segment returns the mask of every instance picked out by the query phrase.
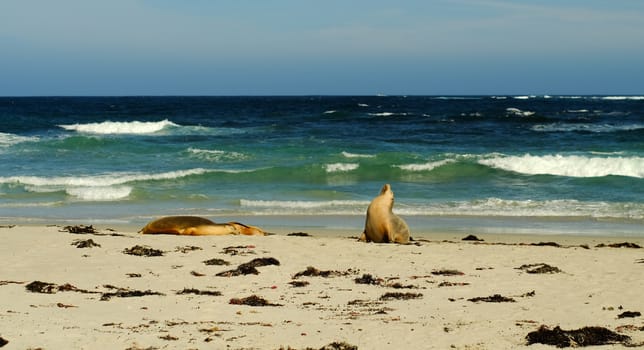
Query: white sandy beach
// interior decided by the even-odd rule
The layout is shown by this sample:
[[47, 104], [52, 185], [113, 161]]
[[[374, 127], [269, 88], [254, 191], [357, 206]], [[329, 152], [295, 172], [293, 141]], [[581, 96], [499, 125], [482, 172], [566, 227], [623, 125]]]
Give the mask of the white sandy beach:
[[[0, 337], [6, 341], [5, 349], [238, 349], [321, 348], [335, 342], [361, 349], [549, 349], [555, 346], [537, 344], [527, 346], [526, 335], [543, 325], [570, 330], [594, 325], [631, 337], [629, 344], [644, 344], [644, 317], [617, 317], [625, 312], [644, 312], [644, 249], [603, 247], [596, 245], [627, 242], [644, 246], [642, 238], [530, 236], [479, 236], [484, 242], [461, 241], [462, 236], [433, 236], [410, 245], [360, 243], [354, 239], [307, 232], [313, 237], [286, 236], [288, 228], [276, 235], [264, 237], [216, 237], [142, 236], [135, 229], [112, 231], [98, 225], [98, 234], [72, 234], [57, 226], [8, 226], [0, 228], [3, 243], [0, 247]], [[256, 268], [258, 273], [226, 277], [216, 275], [258, 258], [270, 263]], [[165, 255], [148, 257], [124, 254], [124, 250], [139, 245], [161, 250]], [[275, 306], [239, 305], [241, 297], [258, 296]], [[529, 273], [521, 265], [544, 264], [561, 272]], [[295, 276], [310, 267], [329, 272], [330, 276]], [[29, 292], [35, 280], [55, 285], [42, 285], [52, 293]], [[100, 246], [79, 249], [72, 243], [91, 239]], [[514, 302], [469, 301], [496, 295], [497, 301], [511, 298]], [[222, 259], [231, 265], [205, 265], [204, 260]], [[529, 245], [543, 241], [556, 242], [565, 247]], [[598, 346], [597, 349], [622, 348], [621, 344]]]

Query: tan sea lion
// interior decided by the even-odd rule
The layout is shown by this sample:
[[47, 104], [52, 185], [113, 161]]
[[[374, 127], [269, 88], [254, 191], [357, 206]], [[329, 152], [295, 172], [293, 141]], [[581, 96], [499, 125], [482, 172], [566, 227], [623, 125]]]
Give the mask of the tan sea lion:
[[247, 235], [266, 235], [266, 232], [256, 227], [246, 225], [236, 222], [231, 222], [223, 224], [218, 224], [210, 220], [204, 218], [193, 216], [170, 216], [157, 219], [150, 222], [138, 232], [145, 234], [164, 234], [187, 235], [236, 235], [240, 234]]
[[394, 202], [394, 194], [389, 184], [385, 184], [382, 188], [379, 195], [374, 198], [367, 209], [365, 228], [360, 240], [366, 242], [385, 243], [392, 242], [405, 244], [410, 242], [410, 231], [408, 226], [404, 220], [393, 213], [392, 210]]

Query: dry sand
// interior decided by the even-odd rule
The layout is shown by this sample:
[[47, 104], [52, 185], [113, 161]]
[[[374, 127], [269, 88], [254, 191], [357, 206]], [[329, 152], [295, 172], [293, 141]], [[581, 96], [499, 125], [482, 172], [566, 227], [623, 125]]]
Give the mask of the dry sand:
[[[337, 341], [336, 348], [385, 349], [551, 349], [553, 345], [527, 345], [526, 335], [544, 325], [568, 330], [591, 326], [603, 327], [631, 338], [629, 344], [644, 344], [644, 318], [636, 314], [644, 311], [644, 249], [603, 247], [596, 245], [626, 242], [644, 246], [644, 238], [587, 238], [480, 236], [485, 242], [462, 241], [460, 237], [437, 236], [408, 245], [362, 243], [350, 238], [311, 233], [312, 237], [277, 235], [262, 237], [193, 237], [137, 235], [136, 230], [113, 231], [98, 227], [98, 234], [72, 234], [57, 226], [18, 226], [0, 228], [0, 343], [7, 349], [238, 349], [321, 348]], [[141, 256], [125, 254], [124, 250], [143, 245], [163, 252], [163, 256]], [[296, 276], [315, 267], [319, 276]], [[231, 265], [206, 265], [212, 259], [221, 259]], [[567, 246], [531, 245], [545, 240]], [[528, 273], [529, 269], [545, 267], [546, 273]], [[623, 348], [621, 344], [600, 346], [596, 349]], [[253, 271], [257, 273], [235, 275], [231, 270]], [[242, 305], [246, 298], [255, 304], [274, 304], [262, 306]], [[81, 248], [90, 239], [99, 246]]]

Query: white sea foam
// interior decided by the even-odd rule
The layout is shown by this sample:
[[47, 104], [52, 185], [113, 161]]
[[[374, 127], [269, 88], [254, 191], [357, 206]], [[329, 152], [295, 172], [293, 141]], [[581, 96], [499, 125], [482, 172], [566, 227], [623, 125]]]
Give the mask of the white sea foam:
[[192, 155], [198, 158], [207, 160], [212, 161], [222, 161], [241, 160], [247, 158], [243, 153], [236, 152], [232, 152], [220, 150], [211, 150], [195, 148], [190, 147], [192, 148], [188, 148], [188, 152]]
[[569, 199], [547, 200], [518, 200], [494, 198], [488, 198], [468, 201], [462, 201], [439, 203], [421, 206], [397, 206], [397, 214], [412, 216], [420, 215], [441, 216], [456, 216], [519, 217], [575, 217], [610, 218], [640, 220], [644, 219], [644, 204], [636, 203], [613, 203], [597, 201], [581, 201]]
[[367, 104], [362, 103], [358, 103], [358, 106], [361, 107], [369, 107], [369, 105]]
[[617, 101], [630, 100], [644, 100], [644, 96], [605, 96], [601, 97], [597, 97], [598, 99], [607, 100]]
[[381, 112], [379, 113], [368, 113], [368, 115], [373, 116], [375, 116], [386, 117], [395, 115], [397, 113], [389, 112]]
[[254, 200], [240, 199], [240, 207], [252, 210], [256, 214], [284, 214], [288, 215], [301, 214], [328, 215], [362, 215], [371, 201], [343, 200], [317, 201], [281, 201], [259, 200]]
[[332, 164], [327, 164], [325, 165], [325, 169], [327, 173], [343, 172], [347, 172], [355, 170], [359, 168], [359, 164], [351, 163], [334, 163]]
[[513, 96], [514, 99], [522, 100], [526, 100], [531, 98], [535, 98], [537, 96], [533, 95], [529, 95], [531, 96]]
[[580, 131], [598, 133], [602, 133], [624, 131], [628, 131], [644, 129], [644, 124], [631, 124], [623, 125], [601, 124], [593, 124], [581, 123], [577, 124], [573, 123], [552, 123], [550, 124], [543, 124], [535, 125], [530, 128], [534, 131], [543, 132], [565, 132]]
[[351, 153], [344, 151], [343, 150], [342, 154], [344, 157], [349, 158], [372, 158], [376, 157], [375, 155], [367, 154], [361, 154]]
[[451, 159], [442, 160], [420, 164], [412, 164], [398, 165], [394, 165], [394, 167], [397, 167], [403, 170], [416, 172], [421, 171], [429, 171], [447, 164], [455, 162], [457, 160]]
[[644, 178], [644, 157], [590, 157], [574, 155], [565, 156], [561, 155], [555, 155], [535, 156], [528, 154], [521, 156], [504, 156], [478, 160], [480, 164], [491, 167], [524, 174], [535, 175], [552, 175], [574, 177], [600, 177], [612, 175], [640, 178]]
[[132, 187], [128, 186], [102, 186], [98, 187], [73, 187], [65, 189], [67, 194], [83, 201], [113, 201], [127, 198], [132, 191]]
[[511, 108], [506, 108], [506, 112], [510, 115], [525, 117], [531, 116], [535, 114], [535, 112], [531, 111], [523, 111], [517, 108], [515, 108], [509, 107]]
[[580, 109], [578, 110], [566, 110], [566, 112], [571, 113], [587, 113], [590, 111], [587, 109]]
[[323, 113], [324, 114], [332, 114], [337, 113], [337, 110], [328, 110]]
[[33, 141], [37, 141], [40, 139], [37, 137], [29, 137], [8, 133], [4, 133], [0, 132], [0, 147], [6, 147], [14, 145], [19, 143]]
[[178, 125], [166, 119], [165, 120], [154, 122], [143, 122], [139, 121], [125, 122], [118, 122], [106, 121], [98, 123], [58, 125], [64, 129], [83, 133], [96, 134], [152, 134], [160, 131], [167, 127], [178, 127]]

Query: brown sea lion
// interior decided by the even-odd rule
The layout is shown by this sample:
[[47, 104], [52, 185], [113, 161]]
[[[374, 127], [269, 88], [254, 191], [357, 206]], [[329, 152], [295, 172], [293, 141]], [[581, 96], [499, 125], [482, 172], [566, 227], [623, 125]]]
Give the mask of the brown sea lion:
[[367, 209], [365, 228], [360, 240], [366, 242], [385, 243], [392, 242], [405, 244], [410, 242], [410, 231], [408, 226], [404, 220], [393, 213], [392, 210], [394, 202], [394, 194], [389, 184], [385, 184], [382, 188], [379, 195], [374, 198]]
[[231, 222], [222, 224], [218, 224], [210, 220], [204, 218], [193, 216], [170, 216], [157, 219], [150, 222], [138, 232], [145, 234], [164, 234], [187, 235], [227, 235], [231, 234], [235, 235], [239, 234], [248, 235], [266, 235], [266, 232], [256, 227], [246, 225], [236, 222]]

